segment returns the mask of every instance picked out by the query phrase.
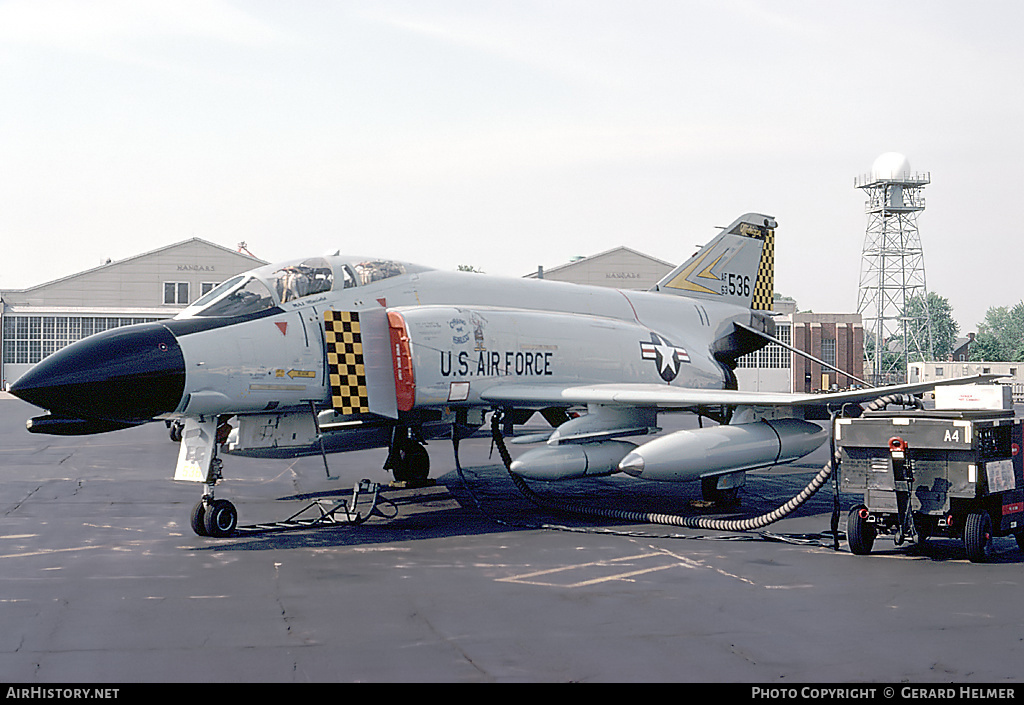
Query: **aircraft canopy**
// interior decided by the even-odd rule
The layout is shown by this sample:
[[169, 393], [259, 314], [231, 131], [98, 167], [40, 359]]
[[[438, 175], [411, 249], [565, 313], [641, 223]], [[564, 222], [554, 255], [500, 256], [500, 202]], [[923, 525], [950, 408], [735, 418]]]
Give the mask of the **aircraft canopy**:
[[345, 289], [365, 285], [418, 270], [423, 268], [392, 260], [378, 259], [359, 259], [343, 260], [338, 257], [314, 257], [303, 260], [268, 266], [228, 279], [190, 305], [179, 317], [201, 316], [206, 317], [241, 316], [255, 313], [306, 297], [329, 292], [338, 286]]

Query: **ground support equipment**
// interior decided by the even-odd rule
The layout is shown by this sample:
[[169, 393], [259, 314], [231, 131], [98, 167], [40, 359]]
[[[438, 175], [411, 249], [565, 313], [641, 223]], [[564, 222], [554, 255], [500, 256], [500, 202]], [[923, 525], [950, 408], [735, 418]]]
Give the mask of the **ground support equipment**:
[[897, 546], [907, 541], [918, 543], [933, 535], [962, 540], [969, 560], [980, 563], [990, 557], [992, 537], [1012, 535], [1024, 550], [1024, 467], [1022, 419], [1014, 418], [1012, 410], [916, 410], [905, 411], [866, 411], [860, 418], [839, 419], [835, 438], [841, 454], [841, 491], [863, 493], [863, 502], [855, 505], [848, 515], [847, 536], [851, 552], [862, 556], [870, 553], [877, 534], [893, 535]]
[[[380, 491], [380, 484], [363, 479], [353, 488], [351, 497], [346, 499], [315, 499], [302, 509], [283, 521], [262, 523], [237, 527], [234, 533], [240, 535], [332, 526], [355, 525], [361, 524], [374, 515], [385, 516], [379, 511]], [[358, 507], [361, 500], [365, 506]]]

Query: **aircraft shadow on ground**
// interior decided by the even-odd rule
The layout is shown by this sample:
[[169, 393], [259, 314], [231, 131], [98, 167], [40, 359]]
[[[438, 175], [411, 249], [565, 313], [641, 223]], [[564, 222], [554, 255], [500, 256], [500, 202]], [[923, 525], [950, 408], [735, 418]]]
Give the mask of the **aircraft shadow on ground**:
[[[596, 517], [563, 509], [565, 504], [640, 512], [723, 518], [746, 518], [771, 510], [800, 490], [814, 473], [793, 474], [782, 477], [750, 476], [741, 505], [723, 508], [695, 506], [700, 500], [700, 487], [695, 483], [682, 484], [640, 481], [624, 477], [608, 477], [552, 483], [530, 483], [536, 496], [530, 499], [517, 489], [501, 466], [464, 467], [465, 482], [454, 470], [438, 478], [436, 487], [422, 490], [384, 491], [380, 509], [386, 518], [372, 517], [361, 525], [322, 525], [317, 527], [261, 530], [244, 529], [240, 534], [224, 539], [209, 539], [210, 543], [192, 550], [228, 551], [235, 550], [265, 550], [329, 546], [364, 545], [553, 528], [584, 532], [590, 529], [603, 532], [628, 523], [633, 530], [637, 523], [623, 519]], [[294, 510], [316, 500], [343, 500], [351, 496], [349, 489], [280, 496], [276, 501], [292, 503]], [[832, 499], [821, 492], [793, 515], [797, 516], [830, 511]], [[691, 530], [679, 527], [649, 524], [647, 532], [654, 536], [677, 533], [685, 534]]]
[[[209, 539], [210, 543], [192, 550], [228, 551], [235, 550], [265, 550], [293, 548], [374, 544], [541, 529], [554, 525], [582, 531], [623, 525], [623, 520], [586, 516], [561, 510], [558, 505], [569, 501], [605, 508], [613, 507], [637, 511], [702, 515], [709, 511], [692, 509], [689, 501], [699, 499], [699, 487], [640, 482], [627, 478], [600, 478], [556, 483], [533, 483], [537, 496], [536, 501], [524, 496], [515, 486], [500, 465], [464, 468], [465, 482], [454, 470], [436, 479], [437, 487], [398, 493], [384, 489], [381, 510], [388, 518], [372, 517], [365, 523], [357, 525], [322, 525], [314, 528], [256, 531], [245, 529], [238, 535], [222, 539]], [[351, 496], [350, 490], [330, 490], [277, 497], [277, 501], [293, 503], [296, 508], [315, 500], [345, 499]], [[713, 516], [736, 516], [717, 512]]]
[[[331, 546], [356, 546], [542, 529], [553, 523], [581, 529], [619, 525], [622, 521], [578, 516], [537, 504], [521, 494], [509, 480], [500, 476], [504, 471], [498, 466], [491, 474], [488, 467], [467, 469], [467, 473], [489, 475], [484, 481], [474, 486], [466, 484], [454, 471], [437, 478], [435, 487], [398, 493], [384, 489], [378, 507], [383, 516], [375, 515], [362, 524], [322, 524], [317, 527], [257, 530], [245, 528], [238, 534], [224, 539], [209, 539], [209, 544], [188, 549], [215, 551], [250, 551]], [[330, 490], [277, 497], [277, 501], [291, 503], [296, 508], [316, 500], [344, 500], [352, 496], [350, 491]], [[583, 487], [563, 487], [575, 499], [590, 495], [594, 503], [608, 505], [607, 488], [582, 482]], [[560, 494], [549, 492], [553, 503]], [[305, 517], [317, 516], [314, 509]], [[359, 505], [357, 511], [367, 508]]]
[[[558, 509], [562, 502], [582, 503], [592, 507], [722, 518], [747, 518], [771, 510], [802, 489], [815, 474], [816, 468], [789, 468], [787, 475], [751, 474], [743, 491], [741, 506], [728, 509], [694, 506], [701, 492], [694, 482], [681, 485], [639, 481], [618, 477], [563, 482], [558, 484], [532, 483], [540, 501], [531, 500], [517, 489], [499, 465], [464, 468], [466, 482], [454, 470], [436, 479], [437, 486], [421, 490], [383, 491], [380, 506], [384, 517], [374, 516], [360, 525], [343, 524], [281, 530], [248, 531], [225, 539], [209, 539], [207, 544], [188, 548], [203, 551], [255, 551], [371, 545], [549, 529], [606, 533], [629, 523], [623, 532], [633, 532], [637, 525], [622, 520], [587, 516]], [[921, 544], [894, 545], [891, 538], [879, 537], [872, 553], [857, 560], [892, 558], [938, 561], [963, 561], [967, 558], [961, 541], [934, 537]], [[791, 516], [797, 517], [832, 515], [835, 497], [828, 485]], [[1012, 537], [997, 538], [989, 564], [1022, 564], [1024, 557]], [[340, 500], [350, 498], [350, 490], [330, 490], [277, 497], [277, 501], [298, 507], [316, 500]], [[709, 532], [652, 524], [638, 531], [659, 537], [676, 535], [694, 539]], [[840, 532], [845, 531], [846, 513], [860, 498], [855, 495], [840, 495]], [[768, 540], [807, 539], [807, 534], [788, 535], [772, 524]], [[819, 546], [830, 550], [831, 540], [822, 536]], [[824, 516], [820, 530], [829, 530], [829, 517]], [[763, 537], [753, 533], [736, 537], [757, 540]], [[840, 550], [848, 553], [846, 542], [842, 539]]]

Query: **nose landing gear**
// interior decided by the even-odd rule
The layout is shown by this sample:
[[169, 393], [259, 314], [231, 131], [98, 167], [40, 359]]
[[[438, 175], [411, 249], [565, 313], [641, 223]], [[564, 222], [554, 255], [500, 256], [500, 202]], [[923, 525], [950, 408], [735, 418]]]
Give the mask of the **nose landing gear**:
[[217, 446], [225, 440], [230, 429], [226, 421], [221, 421], [215, 417], [187, 417], [181, 424], [181, 445], [174, 479], [204, 483], [203, 498], [193, 507], [190, 517], [190, 526], [197, 535], [207, 537], [225, 537], [231, 535], [238, 526], [238, 514], [236, 508], [229, 500], [214, 498], [214, 487], [222, 477], [222, 462], [217, 456]]
[[198, 536], [221, 538], [229, 536], [234, 532], [238, 525], [238, 514], [236, 508], [230, 501], [223, 499], [215, 499], [209, 495], [205, 495], [194, 507], [191, 514], [190, 524], [193, 530]]
[[[218, 446], [226, 440], [230, 427], [225, 420], [214, 417], [186, 417], [181, 423], [181, 444], [174, 479], [203, 483], [203, 496], [192, 508], [189, 524], [197, 536], [222, 538], [235, 534], [239, 529], [237, 509], [229, 500], [215, 498], [214, 491], [216, 483], [222, 479], [222, 462], [217, 456]], [[429, 477], [429, 458], [421, 432], [415, 427], [400, 425], [395, 427], [384, 468], [393, 471], [396, 486], [407, 488], [429, 487], [435, 484]]]

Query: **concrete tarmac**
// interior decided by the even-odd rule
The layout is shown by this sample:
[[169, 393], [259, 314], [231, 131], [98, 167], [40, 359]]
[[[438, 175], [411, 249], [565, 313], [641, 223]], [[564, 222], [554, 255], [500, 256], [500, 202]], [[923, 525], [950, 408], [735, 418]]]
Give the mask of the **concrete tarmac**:
[[[880, 536], [870, 557], [852, 556], [844, 541], [836, 552], [829, 535], [833, 500], [830, 485], [792, 516], [768, 528], [793, 541], [565, 516], [536, 506], [516, 491], [486, 439], [463, 441], [461, 456], [468, 485], [455, 473], [451, 443], [429, 444], [435, 488], [389, 493], [388, 515], [365, 524], [213, 539], [194, 536], [187, 522], [202, 486], [171, 481], [178, 451], [162, 423], [86, 438], [29, 435], [23, 421], [39, 411], [7, 396], [0, 408], [0, 681], [24, 683], [249, 682], [452, 682], [589, 681], [754, 683], [777, 687], [803, 683], [1011, 683], [1019, 680], [1024, 654], [1021, 554], [1013, 538], [998, 538], [992, 563], [969, 564], [960, 542], [937, 539], [912, 548]], [[328, 481], [321, 458], [255, 460], [227, 456], [218, 495], [236, 503], [242, 525], [284, 519], [317, 497], [337, 495], [363, 478], [387, 483], [383, 450], [329, 456], [338, 481]], [[629, 509], [696, 515], [697, 484], [664, 484], [614, 477], [533, 487], [547, 497]], [[799, 491], [826, 462], [823, 448], [798, 463], [750, 475], [738, 513], [748, 517], [774, 508]], [[843, 495], [841, 530], [847, 509], [860, 497]]]

